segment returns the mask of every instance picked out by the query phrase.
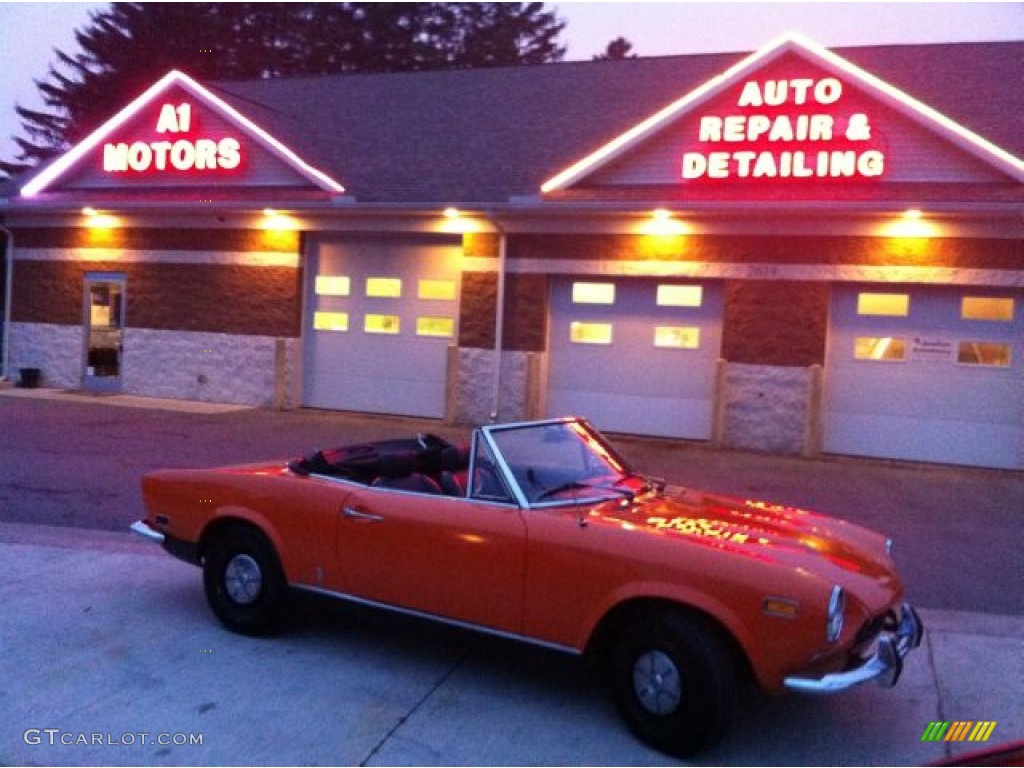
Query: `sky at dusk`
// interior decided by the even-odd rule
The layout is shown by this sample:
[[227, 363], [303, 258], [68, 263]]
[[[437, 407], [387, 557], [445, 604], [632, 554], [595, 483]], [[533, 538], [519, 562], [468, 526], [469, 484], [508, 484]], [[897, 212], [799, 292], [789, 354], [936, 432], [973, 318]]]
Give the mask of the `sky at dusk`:
[[[794, 2], [786, 3], [698, 2], [617, 3], [559, 2], [546, 4], [568, 22], [564, 38], [568, 60], [586, 60], [603, 51], [608, 42], [621, 35], [633, 43], [633, 53], [650, 56], [721, 51], [753, 51], [789, 31], [798, 31], [826, 46], [1024, 39], [1024, 2], [866, 3]], [[104, 3], [0, 3], [0, 152], [0, 156], [10, 160], [16, 150], [10, 135], [22, 133], [14, 109], [15, 103], [34, 109], [41, 107], [33, 80], [45, 79], [55, 48], [72, 55], [79, 52], [72, 33], [89, 23], [89, 11], [107, 7]]]

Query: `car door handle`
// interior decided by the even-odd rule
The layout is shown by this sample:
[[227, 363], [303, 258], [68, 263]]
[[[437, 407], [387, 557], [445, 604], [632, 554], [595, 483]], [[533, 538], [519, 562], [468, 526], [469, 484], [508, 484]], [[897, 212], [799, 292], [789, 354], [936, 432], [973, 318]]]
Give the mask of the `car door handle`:
[[384, 520], [383, 516], [364, 512], [351, 507], [345, 506], [342, 511], [344, 516], [351, 519], [369, 522], [381, 522]]

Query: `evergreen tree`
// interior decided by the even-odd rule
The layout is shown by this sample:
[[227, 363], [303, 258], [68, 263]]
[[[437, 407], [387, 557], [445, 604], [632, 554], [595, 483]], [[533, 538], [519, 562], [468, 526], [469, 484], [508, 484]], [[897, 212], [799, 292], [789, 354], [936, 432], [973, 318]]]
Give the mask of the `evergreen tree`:
[[637, 54], [631, 53], [633, 46], [628, 40], [621, 36], [608, 43], [604, 53], [593, 56], [593, 60], [621, 60], [629, 58], [637, 58]]
[[14, 175], [65, 152], [170, 69], [178, 69], [202, 81], [361, 72], [383, 72], [541, 63], [560, 60], [566, 51], [558, 39], [566, 24], [540, 2], [518, 3], [435, 2], [403, 3], [232, 2], [226, 3], [117, 3], [90, 15], [90, 23], [74, 35], [81, 50], [72, 56], [60, 50], [45, 79], [35, 81], [47, 109], [33, 110], [16, 106], [25, 137], [14, 137], [19, 149], [16, 161], [0, 161], [0, 171]]

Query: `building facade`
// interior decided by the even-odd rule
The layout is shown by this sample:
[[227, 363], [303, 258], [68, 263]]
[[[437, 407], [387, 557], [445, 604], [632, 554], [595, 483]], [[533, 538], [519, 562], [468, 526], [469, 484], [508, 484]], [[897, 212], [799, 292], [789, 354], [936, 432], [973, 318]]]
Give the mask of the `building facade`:
[[281, 407], [306, 407], [408, 415], [467, 423], [581, 413], [605, 430], [791, 454], [833, 453], [1024, 470], [1024, 152], [1018, 129], [1024, 94], [1006, 86], [1024, 75], [1024, 43], [897, 46], [833, 51], [790, 37], [748, 56], [723, 54], [486, 70], [203, 84], [171, 72], [60, 160], [14, 185], [0, 211], [8, 237], [10, 288], [4, 374], [39, 368], [46, 386]]

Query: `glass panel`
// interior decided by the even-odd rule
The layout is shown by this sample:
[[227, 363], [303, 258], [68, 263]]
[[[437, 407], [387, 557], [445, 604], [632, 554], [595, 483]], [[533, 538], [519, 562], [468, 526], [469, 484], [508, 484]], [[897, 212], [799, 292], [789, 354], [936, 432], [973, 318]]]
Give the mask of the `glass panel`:
[[906, 347], [905, 340], [901, 338], [883, 337], [858, 337], [855, 341], [854, 358], [860, 360], [877, 360], [900, 361], [906, 359]]
[[400, 298], [402, 293], [402, 280], [398, 278], [371, 277], [366, 280], [366, 297], [391, 298]]
[[116, 379], [120, 374], [120, 362], [122, 339], [123, 282], [117, 281], [89, 281], [88, 286], [88, 309], [89, 327], [87, 331], [87, 354], [86, 373], [90, 377]]
[[679, 327], [657, 326], [655, 330], [655, 336], [654, 343], [655, 347], [690, 349], [698, 349], [700, 342], [700, 327]]
[[337, 331], [349, 331], [349, 316], [347, 312], [337, 312], [317, 311], [314, 315], [314, 330]]
[[346, 276], [317, 276], [315, 282], [315, 292], [317, 295], [330, 296], [350, 296], [351, 279]]
[[507, 503], [512, 502], [513, 498], [491, 453], [484, 440], [478, 437], [475, 441], [475, 452], [472, 463], [472, 473], [470, 479], [471, 485], [468, 493], [472, 498], [490, 501], [495, 501]]
[[603, 443], [599, 436], [589, 431], [582, 423], [569, 422], [498, 430], [491, 433], [499, 452], [520, 489], [530, 502], [566, 502], [607, 497], [621, 497], [623, 486], [617, 485], [626, 478], [627, 468]]
[[1012, 359], [1012, 346], [1007, 343], [964, 341], [959, 344], [957, 361], [962, 364], [992, 367], [1009, 367]]
[[701, 286], [685, 285], [657, 285], [657, 306], [699, 307], [702, 305], [702, 296], [703, 290]]
[[860, 293], [858, 297], [857, 310], [858, 315], [893, 316], [899, 316], [904, 317], [909, 315], [910, 298], [908, 294], [882, 293]]
[[1003, 322], [1012, 322], [1014, 315], [1014, 302], [1013, 298], [963, 297], [961, 304], [961, 319], [968, 320], [998, 321]]
[[425, 279], [419, 281], [418, 288], [418, 298], [426, 300], [454, 300], [456, 297], [456, 285], [454, 281], [448, 280], [444, 280]]
[[615, 283], [602, 283], [574, 282], [572, 289], [572, 303], [577, 304], [615, 304]]
[[454, 319], [441, 317], [417, 317], [417, 328], [416, 332], [418, 336], [442, 337], [449, 338], [454, 335]]
[[367, 314], [364, 319], [364, 329], [366, 333], [387, 334], [398, 334], [400, 331], [400, 318], [396, 315], [372, 314]]
[[570, 339], [572, 343], [587, 344], [612, 344], [612, 324], [608, 323], [595, 323], [577, 322], [573, 321], [570, 326]]

